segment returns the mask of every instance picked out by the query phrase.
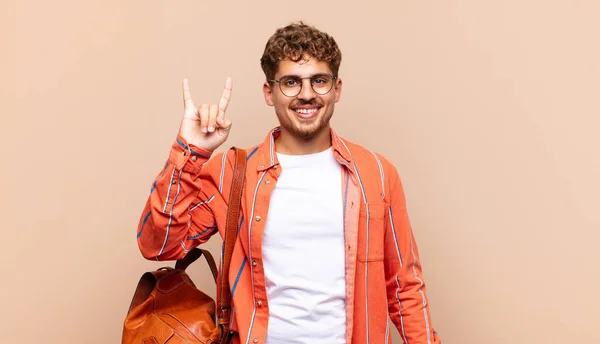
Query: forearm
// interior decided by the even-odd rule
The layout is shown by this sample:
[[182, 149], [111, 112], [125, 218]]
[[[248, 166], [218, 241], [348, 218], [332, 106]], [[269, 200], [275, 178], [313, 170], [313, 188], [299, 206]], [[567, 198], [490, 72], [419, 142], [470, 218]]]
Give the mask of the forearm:
[[[165, 165], [154, 181], [148, 198], [138, 224], [137, 241], [142, 254], [146, 259], [167, 260], [180, 259], [185, 253], [185, 241], [196, 229], [191, 226], [190, 217], [190, 208], [197, 202], [201, 187], [201, 181], [198, 177], [202, 169], [202, 164], [208, 160], [210, 152], [189, 147], [179, 136], [172, 146], [169, 154], [169, 158]], [[202, 209], [198, 209], [198, 216], [210, 216], [210, 212], [200, 213]], [[202, 240], [204, 236], [198, 236], [195, 241]]]
[[398, 270], [395, 274], [390, 274], [387, 281], [388, 299], [388, 309], [390, 314], [390, 318], [397, 328], [404, 342], [422, 344], [439, 343], [439, 338], [432, 325], [430, 309], [425, 285], [418, 261], [411, 261], [408, 256], [405, 265]]

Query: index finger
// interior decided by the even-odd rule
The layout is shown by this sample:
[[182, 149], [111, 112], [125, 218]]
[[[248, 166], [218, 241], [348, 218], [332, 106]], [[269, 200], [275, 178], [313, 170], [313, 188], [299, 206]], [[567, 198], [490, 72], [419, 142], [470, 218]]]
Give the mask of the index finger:
[[189, 88], [189, 83], [187, 78], [183, 80], [182, 88], [183, 92], [184, 108], [184, 110], [195, 110], [195, 108], [192, 101], [191, 94]]
[[218, 108], [219, 108], [217, 117], [224, 118], [224, 115], [227, 109], [229, 102], [231, 98], [232, 88], [232, 79], [233, 78], [229, 77], [226, 80], [225, 85], [219, 104]]

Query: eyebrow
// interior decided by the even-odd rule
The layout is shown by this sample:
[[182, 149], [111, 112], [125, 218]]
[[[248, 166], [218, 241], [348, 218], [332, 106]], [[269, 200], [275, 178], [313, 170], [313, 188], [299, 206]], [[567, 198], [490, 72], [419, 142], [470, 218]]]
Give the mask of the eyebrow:
[[[305, 77], [312, 77], [326, 75], [330, 76], [332, 75], [331, 73], [323, 72], [319, 72], [308, 76]], [[292, 74], [286, 74], [276, 79], [280, 79], [288, 77], [298, 78], [302, 78], [301, 76]]]

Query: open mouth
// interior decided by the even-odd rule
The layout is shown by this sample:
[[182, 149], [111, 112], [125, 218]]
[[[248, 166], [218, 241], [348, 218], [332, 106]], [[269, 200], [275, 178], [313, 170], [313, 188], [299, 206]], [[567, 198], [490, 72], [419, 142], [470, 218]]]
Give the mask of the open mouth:
[[294, 111], [298, 117], [303, 118], [311, 118], [315, 117], [318, 113], [321, 107], [319, 106], [313, 106], [309, 107], [302, 107], [292, 108], [292, 111]]

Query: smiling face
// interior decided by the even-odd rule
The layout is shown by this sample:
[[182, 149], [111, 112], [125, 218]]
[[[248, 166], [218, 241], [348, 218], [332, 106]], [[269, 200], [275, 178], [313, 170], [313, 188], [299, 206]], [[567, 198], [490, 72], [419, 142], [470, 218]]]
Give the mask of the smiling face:
[[[274, 80], [287, 79], [281, 81], [281, 88], [278, 82], [265, 82], [263, 89], [266, 103], [274, 108], [281, 126], [282, 135], [289, 135], [295, 138], [304, 141], [310, 140], [329, 131], [329, 123], [334, 111], [335, 104], [339, 101], [343, 82], [338, 78], [333, 78], [330, 92], [322, 95], [324, 89], [330, 88], [324, 83], [328, 82], [327, 77], [319, 78], [318, 75], [333, 75], [328, 63], [308, 56], [296, 62], [287, 59], [279, 62], [277, 71], [274, 76]], [[298, 94], [292, 97], [288, 96], [296, 93], [301, 83], [302, 87]], [[311, 77], [315, 77], [312, 81], [314, 89], [311, 85]], [[294, 88], [296, 92], [287, 92]], [[287, 95], [282, 92], [282, 88], [286, 91]], [[286, 77], [293, 77], [292, 81]]]

